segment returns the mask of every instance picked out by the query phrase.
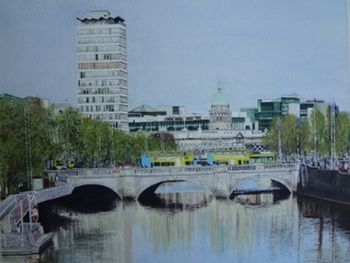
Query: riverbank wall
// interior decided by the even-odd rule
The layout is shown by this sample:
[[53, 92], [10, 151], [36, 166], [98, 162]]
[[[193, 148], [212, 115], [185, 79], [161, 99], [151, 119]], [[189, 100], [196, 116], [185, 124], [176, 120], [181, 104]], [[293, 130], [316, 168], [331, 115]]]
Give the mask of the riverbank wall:
[[301, 195], [309, 196], [321, 199], [345, 204], [350, 205], [350, 174], [341, 172], [337, 170], [331, 170], [321, 169], [304, 165], [302, 165], [300, 169], [300, 179], [298, 187], [297, 193]]

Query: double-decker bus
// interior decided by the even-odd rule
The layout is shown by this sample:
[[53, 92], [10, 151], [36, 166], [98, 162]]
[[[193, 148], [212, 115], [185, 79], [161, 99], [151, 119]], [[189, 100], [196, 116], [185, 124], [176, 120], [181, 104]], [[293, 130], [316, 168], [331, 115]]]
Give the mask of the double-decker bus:
[[216, 165], [222, 165], [222, 164], [234, 166], [239, 165], [244, 165], [261, 163], [264, 164], [268, 163], [270, 164], [275, 162], [275, 154], [271, 152], [255, 152], [239, 149], [217, 149], [208, 151], [204, 150], [186, 151], [170, 151], [166, 152], [160, 151], [151, 151], [145, 152], [141, 155], [140, 166], [146, 168], [164, 166], [170, 166], [209, 165], [209, 166]]

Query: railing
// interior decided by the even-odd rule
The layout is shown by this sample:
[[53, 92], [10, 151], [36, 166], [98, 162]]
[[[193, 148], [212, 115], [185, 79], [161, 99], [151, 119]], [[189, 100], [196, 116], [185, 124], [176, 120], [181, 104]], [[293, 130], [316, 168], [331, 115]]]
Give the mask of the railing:
[[24, 193], [21, 193], [17, 195], [16, 196], [17, 201], [16, 202], [16, 206], [9, 212], [10, 216], [11, 229], [12, 231], [16, 231], [17, 227], [22, 220], [22, 224], [23, 222], [23, 218], [26, 213], [30, 210], [33, 203], [35, 204], [34, 194], [28, 194], [28, 192]]
[[49, 200], [57, 198], [62, 196], [69, 195], [73, 190], [71, 184], [61, 184], [60, 186], [40, 190], [34, 191], [28, 191], [13, 195], [8, 196], [5, 200], [0, 203], [0, 221], [11, 213], [11, 219], [14, 223], [18, 223], [22, 215], [26, 213], [32, 203], [40, 203]]
[[15, 207], [17, 203], [17, 199], [16, 195], [9, 195], [5, 200], [0, 203], [0, 220], [1, 220], [6, 216], [7, 216], [10, 211]]
[[264, 166], [250, 165], [240, 165], [238, 166], [228, 166], [227, 169], [229, 171], [234, 171], [245, 170], [243, 171], [248, 170], [255, 170], [260, 169], [256, 167], [260, 167], [261, 170], [262, 168], [263, 170]]
[[81, 176], [100, 175], [109, 175], [121, 173], [119, 168], [77, 168], [77, 169], [57, 170], [47, 170], [46, 173], [49, 174], [53, 174], [58, 177], [65, 176]]
[[148, 175], [171, 174], [182, 174], [205, 173], [210, 173], [230, 171], [261, 170], [266, 169], [289, 168], [295, 168], [296, 164], [292, 163], [285, 164], [261, 164], [245, 165], [229, 166], [225, 165], [213, 166], [184, 166], [178, 167], [172, 166], [164, 167], [142, 168], [84, 168], [80, 169], [60, 170], [50, 170], [46, 172], [53, 174], [57, 176], [56, 181], [61, 182], [66, 182], [68, 177], [81, 176], [137, 176]]
[[38, 190], [32, 193], [34, 193], [35, 194], [37, 203], [39, 203], [43, 202], [57, 198], [71, 194], [71, 193], [73, 189], [71, 185], [69, 184], [60, 184], [60, 185], [55, 187]]
[[297, 163], [286, 163], [282, 164], [266, 164], [264, 165], [264, 169], [275, 168], [295, 168], [298, 164], [298, 166], [301, 164]]
[[121, 170], [121, 175], [133, 175], [140, 176], [138, 175], [163, 174], [182, 174], [187, 173], [185, 174], [202, 173], [211, 173], [216, 172], [227, 171], [227, 167], [225, 166], [186, 166], [182, 167], [167, 167], [147, 168], [143, 168], [129, 169]]

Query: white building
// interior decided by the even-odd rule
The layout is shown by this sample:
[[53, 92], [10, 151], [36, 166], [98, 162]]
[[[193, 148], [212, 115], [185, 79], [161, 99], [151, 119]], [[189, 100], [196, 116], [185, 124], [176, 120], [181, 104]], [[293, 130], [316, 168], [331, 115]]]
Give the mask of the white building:
[[200, 129], [196, 131], [177, 131], [173, 132], [174, 138], [178, 145], [179, 149], [183, 150], [204, 149], [234, 148], [247, 148], [260, 147], [262, 142], [263, 132], [254, 130], [233, 130], [229, 129], [225, 130], [202, 130]]
[[211, 105], [211, 107], [209, 111], [210, 122], [209, 123], [209, 129], [212, 130], [216, 130], [231, 129], [232, 119], [232, 114], [228, 100], [221, 88], [218, 88], [217, 92], [212, 96]]
[[152, 132], [167, 131], [173, 134], [179, 149], [184, 150], [204, 149], [233, 148], [245, 148], [257, 150], [262, 149], [262, 142], [263, 132], [253, 128], [252, 121], [246, 112], [231, 112], [229, 103], [227, 98], [221, 89], [218, 89], [212, 98], [209, 115], [199, 114], [186, 114], [184, 108], [180, 106], [165, 106], [156, 109], [147, 105], [142, 105], [134, 109], [129, 112], [129, 125], [130, 131], [141, 131]]
[[128, 130], [128, 94], [127, 71], [127, 49], [126, 26], [122, 17], [112, 17], [110, 11], [102, 11], [91, 11], [87, 17], [78, 17], [77, 34], [77, 85], [78, 103], [80, 111], [86, 116], [93, 118], [100, 119], [109, 123], [113, 126], [124, 130]]

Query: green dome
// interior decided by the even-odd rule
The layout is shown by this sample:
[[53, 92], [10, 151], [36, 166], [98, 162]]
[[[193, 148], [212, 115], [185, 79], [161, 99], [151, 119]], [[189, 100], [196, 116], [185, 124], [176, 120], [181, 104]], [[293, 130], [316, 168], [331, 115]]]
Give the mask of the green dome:
[[211, 101], [211, 105], [229, 105], [229, 103], [227, 97], [224, 93], [221, 88], [218, 88], [217, 92], [213, 95]]

